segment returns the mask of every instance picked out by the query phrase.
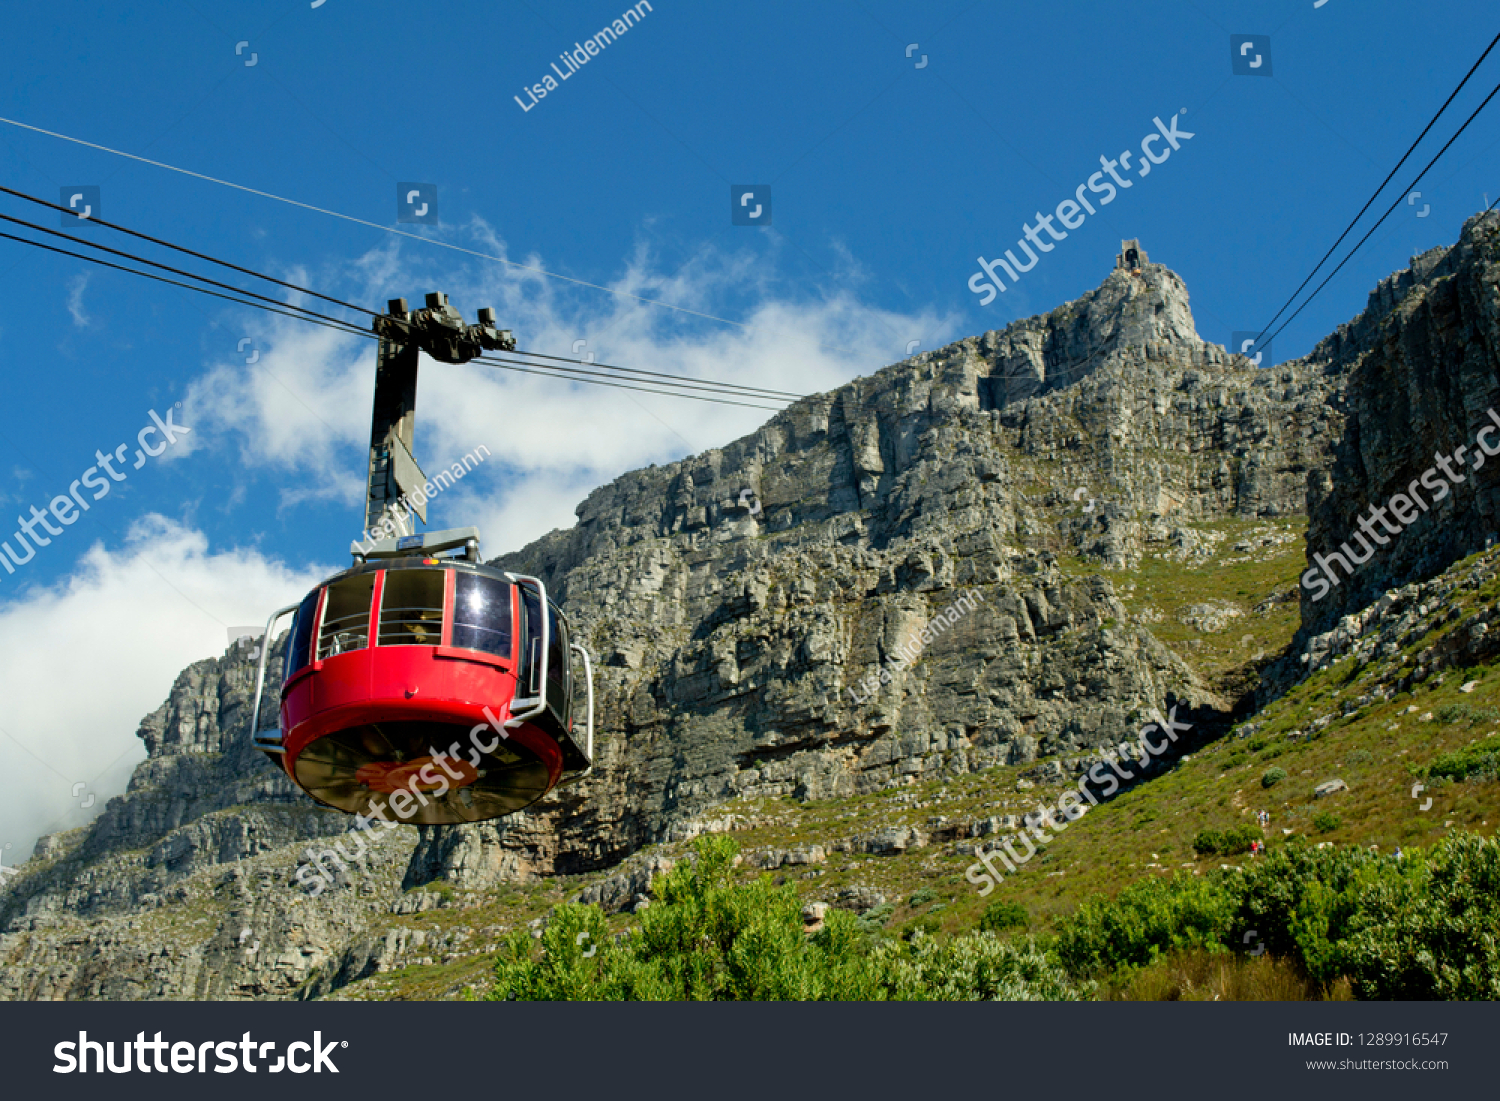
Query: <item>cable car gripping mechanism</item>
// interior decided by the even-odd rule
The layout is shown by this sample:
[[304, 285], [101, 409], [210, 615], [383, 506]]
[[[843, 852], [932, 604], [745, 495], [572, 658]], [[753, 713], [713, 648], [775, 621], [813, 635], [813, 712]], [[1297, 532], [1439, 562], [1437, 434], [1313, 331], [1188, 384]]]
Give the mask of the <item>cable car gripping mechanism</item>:
[[297, 611], [301, 604], [292, 604], [278, 610], [269, 617], [259, 648], [254, 703], [250, 722], [254, 747], [268, 754], [285, 754], [279, 726], [257, 731], [263, 692], [266, 665], [276, 622], [282, 617]]
[[491, 307], [479, 310], [479, 324], [466, 326], [461, 315], [448, 301], [446, 294], [433, 293], [426, 296], [427, 308], [409, 311], [405, 299], [390, 300], [388, 315], [376, 315], [371, 327], [381, 337], [401, 345], [415, 344], [433, 358], [449, 364], [465, 363], [487, 351], [513, 351], [517, 344], [511, 331], [496, 328], [496, 313]]

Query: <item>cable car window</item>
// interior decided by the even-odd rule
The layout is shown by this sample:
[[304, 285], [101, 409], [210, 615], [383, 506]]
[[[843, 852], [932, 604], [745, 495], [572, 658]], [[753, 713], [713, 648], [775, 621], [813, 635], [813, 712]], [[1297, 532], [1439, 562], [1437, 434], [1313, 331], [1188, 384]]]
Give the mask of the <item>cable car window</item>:
[[440, 645], [442, 630], [445, 571], [437, 569], [386, 571], [378, 632], [378, 644], [382, 646], [405, 645]]
[[323, 589], [319, 588], [312, 591], [304, 600], [296, 613], [291, 633], [291, 640], [286, 650], [286, 662], [283, 679], [285, 681], [308, 664], [311, 647], [311, 640], [318, 604]]
[[523, 651], [521, 655], [522, 664], [519, 679], [527, 697], [535, 697], [541, 694], [541, 686], [536, 682], [541, 659], [541, 645], [542, 623], [540, 603], [536, 589], [528, 585], [521, 585], [523, 612]]
[[455, 579], [455, 601], [452, 646], [481, 651], [507, 658], [511, 656], [512, 610], [511, 585], [507, 582], [476, 574], [458, 572]]
[[549, 649], [547, 694], [549, 704], [557, 713], [565, 718], [569, 709], [568, 690], [569, 670], [568, 641], [565, 627], [557, 613], [557, 609], [549, 604], [548, 610], [549, 624]]
[[369, 644], [369, 625], [375, 573], [355, 574], [329, 585], [322, 625], [318, 635], [317, 658], [321, 660], [347, 652], [366, 648]]

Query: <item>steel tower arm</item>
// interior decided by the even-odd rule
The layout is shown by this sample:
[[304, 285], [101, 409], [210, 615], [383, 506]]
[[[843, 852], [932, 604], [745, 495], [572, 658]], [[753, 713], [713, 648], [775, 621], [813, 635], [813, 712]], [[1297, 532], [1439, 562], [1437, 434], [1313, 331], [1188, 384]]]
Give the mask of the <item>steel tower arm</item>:
[[413, 536], [412, 512], [426, 523], [425, 501], [413, 506], [408, 495], [427, 481], [413, 454], [416, 392], [419, 352], [425, 352], [441, 362], [456, 364], [467, 362], [487, 350], [513, 351], [517, 343], [509, 330], [496, 329], [494, 309], [485, 308], [478, 310], [479, 324], [467, 325], [444, 293], [428, 293], [425, 308], [409, 312], [406, 299], [393, 299], [388, 303], [389, 314], [375, 317], [372, 327], [380, 337], [373, 407], [365, 521], [366, 540], [380, 541], [374, 534], [389, 523], [396, 537]]

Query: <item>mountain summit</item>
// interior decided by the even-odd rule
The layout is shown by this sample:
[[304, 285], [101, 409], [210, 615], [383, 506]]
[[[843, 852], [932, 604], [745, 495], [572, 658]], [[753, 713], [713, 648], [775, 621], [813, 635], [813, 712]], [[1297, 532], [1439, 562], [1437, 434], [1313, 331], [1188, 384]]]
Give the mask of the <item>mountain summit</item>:
[[1018, 321], [1002, 330], [985, 333], [978, 347], [995, 364], [981, 386], [984, 408], [996, 408], [1069, 385], [1111, 363], [1169, 360], [1188, 366], [1230, 367], [1236, 358], [1198, 337], [1189, 305], [1187, 288], [1179, 276], [1164, 266], [1151, 263], [1137, 240], [1124, 241], [1114, 269], [1098, 288], [1047, 314]]

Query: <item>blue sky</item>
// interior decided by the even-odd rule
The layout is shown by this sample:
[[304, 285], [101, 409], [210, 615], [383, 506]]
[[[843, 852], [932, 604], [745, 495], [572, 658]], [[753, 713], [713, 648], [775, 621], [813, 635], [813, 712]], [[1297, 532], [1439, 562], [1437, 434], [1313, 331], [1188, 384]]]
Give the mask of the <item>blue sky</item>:
[[[627, 8], [620, 0], [419, 6], [370, 0], [178, 1], [148, 7], [11, 0], [0, 85], [0, 116], [424, 237], [411, 239], [0, 123], [0, 183], [55, 201], [64, 186], [98, 185], [106, 218], [367, 306], [445, 289], [467, 317], [492, 304], [525, 348], [567, 356], [579, 340], [602, 361], [800, 391], [831, 387], [923, 349], [1051, 309], [1099, 284], [1125, 236], [1185, 278], [1201, 336], [1221, 344], [1270, 320], [1500, 28], [1490, 5], [1369, 0], [1024, 4], [955, 2], [694, 3], [666, 0], [529, 110], [525, 87]], [[14, 530], [9, 514], [43, 506], [96, 460], [172, 407], [193, 432], [129, 477], [14, 576], [0, 575], [0, 689], [10, 702], [0, 743], [2, 863], [15, 863], [40, 828], [95, 813], [141, 755], [133, 731], [188, 661], [222, 652], [228, 628], [257, 621], [344, 557], [358, 529], [374, 345], [0, 241], [0, 352], [10, 419], [0, 458], [0, 538]], [[770, 414], [427, 364], [420, 385], [416, 454], [431, 470], [484, 443], [495, 458], [431, 509], [434, 526], [479, 523], [494, 554], [567, 523], [587, 490], [628, 469], [726, 444]], [[1330, 286], [1274, 342], [1275, 359], [1295, 357], [1363, 307], [1369, 288], [1421, 250], [1453, 241], [1464, 219], [1500, 193], [1500, 106], [1492, 104]], [[1178, 126], [1195, 136], [1042, 257], [1022, 280], [982, 308], [968, 278], [1120, 152], [1181, 111]], [[1391, 186], [1381, 211], [1500, 79], [1497, 51]], [[437, 187], [439, 226], [396, 226], [397, 184], [414, 180]], [[768, 183], [774, 203], [769, 229], [730, 225], [730, 187]], [[1270, 77], [1232, 75], [1230, 34], [1270, 35]], [[711, 321], [441, 247], [440, 242], [725, 319]], [[55, 227], [57, 214], [0, 196], [0, 211]], [[95, 806], [70, 792], [77, 782], [96, 783]], [[95, 226], [89, 239], [136, 250]]]

